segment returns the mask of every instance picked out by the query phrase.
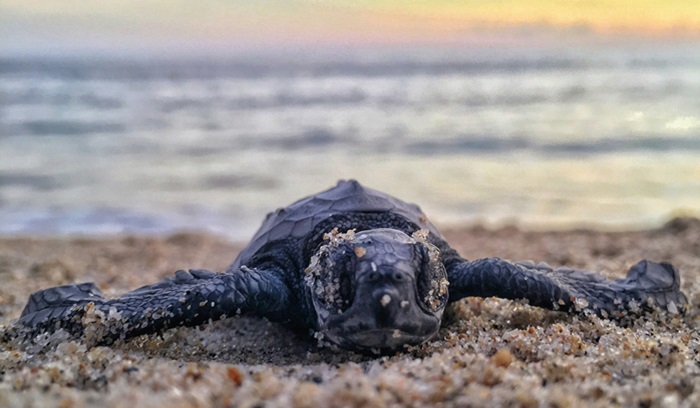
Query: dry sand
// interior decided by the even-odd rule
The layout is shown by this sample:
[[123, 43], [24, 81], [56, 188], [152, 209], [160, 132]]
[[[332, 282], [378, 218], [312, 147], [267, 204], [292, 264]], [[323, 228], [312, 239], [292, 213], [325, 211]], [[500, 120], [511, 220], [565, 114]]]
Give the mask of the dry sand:
[[[700, 344], [698, 304], [700, 300], [700, 220], [676, 219], [658, 230], [618, 233], [587, 231], [549, 232], [526, 232], [513, 228], [490, 230], [476, 227], [446, 232], [449, 241], [468, 259], [494, 255], [513, 260], [533, 260], [599, 271], [611, 277], [622, 277], [627, 269], [641, 258], [670, 261], [681, 270], [684, 291], [694, 305], [686, 316], [656, 315], [641, 319], [626, 327], [595, 317], [576, 317], [499, 299], [467, 299], [452, 306], [437, 340], [387, 356], [371, 356], [319, 347], [306, 333], [295, 333], [284, 326], [259, 319], [236, 317], [195, 329], [185, 328], [171, 330], [160, 336], [144, 336], [110, 347], [87, 348], [79, 342], [64, 341], [48, 350], [22, 347], [11, 338], [0, 342], [0, 406], [359, 406], [574, 406], [700, 407]], [[160, 238], [133, 236], [95, 239], [55, 238], [0, 238], [0, 324], [8, 326], [17, 318], [30, 293], [45, 287], [77, 281], [94, 280], [109, 297], [171, 275], [175, 269], [193, 267], [222, 270], [242, 247], [212, 235], [189, 233]]]

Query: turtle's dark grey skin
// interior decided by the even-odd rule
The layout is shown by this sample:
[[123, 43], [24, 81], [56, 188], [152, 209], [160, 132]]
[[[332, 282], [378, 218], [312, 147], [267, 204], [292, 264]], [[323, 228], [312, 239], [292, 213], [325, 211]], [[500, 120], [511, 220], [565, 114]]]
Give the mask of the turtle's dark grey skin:
[[589, 310], [596, 314], [616, 318], [627, 312], [659, 307], [675, 312], [688, 302], [680, 290], [680, 275], [670, 264], [641, 261], [630, 269], [626, 278], [612, 281], [594, 273], [565, 268], [552, 269], [544, 264], [514, 263], [497, 258], [468, 261], [453, 250], [418, 207], [352, 181], [341, 181], [337, 186], [269, 214], [252, 240], [224, 273], [201, 270], [177, 271], [173, 277], [128, 293], [119, 298], [107, 299], [93, 283], [48, 288], [32, 295], [18, 322], [32, 333], [63, 329], [75, 335], [85, 335], [86, 318], [98, 314], [115, 326], [102, 334], [102, 342], [165, 330], [177, 326], [194, 326], [239, 313], [256, 315], [312, 329], [321, 337], [343, 347], [355, 349], [391, 349], [425, 342], [437, 334], [446, 304], [470, 296], [526, 299], [530, 305], [576, 313]]

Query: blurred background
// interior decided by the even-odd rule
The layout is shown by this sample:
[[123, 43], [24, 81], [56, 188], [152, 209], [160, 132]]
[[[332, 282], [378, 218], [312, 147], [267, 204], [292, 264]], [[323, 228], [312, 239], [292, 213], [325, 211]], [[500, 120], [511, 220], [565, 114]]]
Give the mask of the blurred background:
[[481, 223], [488, 225], [515, 224], [531, 228], [643, 228], [659, 225], [674, 215], [700, 215], [700, 1], [646, 1], [617, 0], [552, 2], [540, 0], [468, 1], [201, 1], [167, 0], [138, 1], [0, 0], [0, 234], [84, 234], [130, 232], [160, 233], [183, 229], [206, 229], [240, 241], [250, 237], [266, 212], [333, 185], [339, 178], [352, 178], [418, 204], [441, 226]]

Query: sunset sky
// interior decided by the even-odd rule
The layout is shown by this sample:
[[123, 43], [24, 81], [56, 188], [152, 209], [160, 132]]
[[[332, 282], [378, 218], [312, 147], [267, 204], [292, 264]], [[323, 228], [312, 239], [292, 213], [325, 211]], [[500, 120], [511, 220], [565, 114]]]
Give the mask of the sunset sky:
[[236, 49], [259, 48], [457, 44], [463, 45], [528, 43], [575, 40], [581, 41], [617, 39], [700, 41], [700, 0], [589, 0], [567, 1], [531, 0], [435, 1], [364, 0], [358, 1], [240, 0], [124, 0], [120, 1], [50, 0], [0, 0], [0, 52], [120, 49], [199, 49], [229, 47]]

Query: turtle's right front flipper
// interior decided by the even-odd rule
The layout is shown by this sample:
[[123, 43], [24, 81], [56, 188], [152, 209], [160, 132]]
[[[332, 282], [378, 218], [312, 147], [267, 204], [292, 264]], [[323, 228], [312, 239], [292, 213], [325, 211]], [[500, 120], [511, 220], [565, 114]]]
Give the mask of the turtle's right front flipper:
[[676, 269], [668, 263], [657, 263], [644, 260], [633, 266], [628, 273], [626, 278], [613, 281], [595, 273], [567, 268], [552, 268], [544, 264], [536, 265], [528, 262], [513, 263], [497, 258], [487, 258], [469, 262], [465, 260], [452, 262], [448, 267], [450, 302], [468, 296], [493, 296], [511, 299], [527, 299], [531, 305], [551, 309], [558, 309], [573, 312], [589, 309], [599, 315], [614, 317], [616, 311], [626, 310], [631, 311], [649, 309], [652, 305], [674, 312], [680, 311], [687, 303], [687, 299], [680, 289], [680, 277]]
[[288, 309], [289, 290], [276, 273], [242, 267], [236, 270], [224, 273], [216, 273], [203, 270], [177, 271], [174, 277], [166, 279], [158, 283], [140, 288], [115, 299], [106, 299], [93, 284], [68, 285], [46, 289], [32, 295], [18, 322], [20, 326], [28, 327], [31, 334], [62, 329], [74, 335], [82, 335], [86, 324], [86, 314], [91, 310], [102, 316], [104, 324], [108, 325], [98, 342], [129, 338], [137, 335], [158, 332], [177, 326], [194, 326], [239, 313], [260, 315], [275, 318], [281, 318]]

